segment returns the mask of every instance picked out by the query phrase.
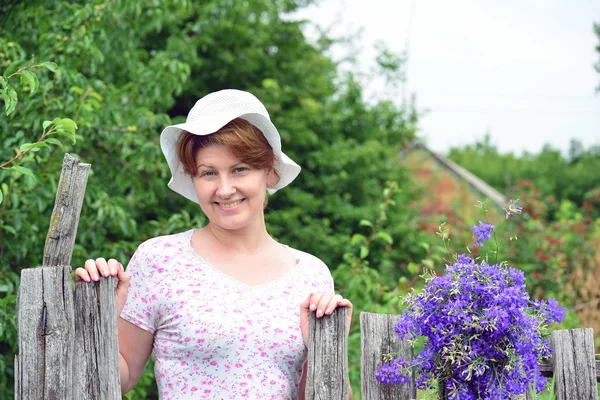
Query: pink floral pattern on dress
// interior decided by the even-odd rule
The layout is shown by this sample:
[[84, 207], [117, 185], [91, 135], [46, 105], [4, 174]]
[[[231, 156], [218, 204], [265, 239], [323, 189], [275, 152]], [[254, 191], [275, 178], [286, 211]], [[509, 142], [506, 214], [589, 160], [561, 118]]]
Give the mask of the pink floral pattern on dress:
[[155, 373], [160, 399], [296, 399], [303, 366], [306, 359], [299, 323], [299, 304], [311, 293], [319, 291], [333, 293], [333, 282], [330, 272], [323, 262], [310, 254], [289, 248], [297, 263], [294, 268], [278, 279], [259, 286], [249, 286], [231, 278], [204, 261], [191, 247], [190, 242], [193, 230], [178, 234], [153, 238], [143, 243], [134, 254], [126, 270], [131, 276], [128, 299], [121, 317], [154, 335]]

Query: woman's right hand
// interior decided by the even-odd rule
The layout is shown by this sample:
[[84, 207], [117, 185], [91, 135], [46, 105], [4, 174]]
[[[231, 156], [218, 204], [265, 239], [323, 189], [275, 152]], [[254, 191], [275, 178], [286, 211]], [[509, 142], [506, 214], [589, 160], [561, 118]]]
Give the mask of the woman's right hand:
[[130, 276], [125, 272], [122, 264], [114, 259], [105, 260], [104, 258], [99, 258], [95, 260], [90, 259], [85, 262], [85, 268], [77, 268], [75, 271], [75, 283], [85, 281], [83, 282], [99, 281], [103, 277], [115, 276], [117, 280], [116, 298], [117, 314], [119, 317], [127, 299]]

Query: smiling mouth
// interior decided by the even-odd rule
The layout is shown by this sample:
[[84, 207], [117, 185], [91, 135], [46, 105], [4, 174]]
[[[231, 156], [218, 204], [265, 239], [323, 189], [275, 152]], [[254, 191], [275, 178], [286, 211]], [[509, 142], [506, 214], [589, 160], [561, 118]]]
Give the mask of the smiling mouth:
[[221, 208], [228, 209], [233, 208], [237, 206], [242, 203], [243, 199], [230, 203], [217, 203]]

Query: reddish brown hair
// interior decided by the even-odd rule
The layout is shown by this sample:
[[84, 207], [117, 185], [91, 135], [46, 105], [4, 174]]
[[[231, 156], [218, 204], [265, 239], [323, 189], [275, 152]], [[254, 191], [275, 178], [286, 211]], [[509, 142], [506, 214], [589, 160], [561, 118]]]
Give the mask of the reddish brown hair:
[[[207, 135], [195, 135], [186, 131], [179, 137], [177, 148], [177, 155], [184, 168], [185, 173], [195, 177], [197, 173], [196, 156], [201, 149], [211, 146], [224, 146], [228, 148], [236, 158], [256, 169], [268, 169], [274, 167], [275, 156], [272, 148], [260, 130], [249, 122], [240, 118], [236, 118], [214, 133]], [[278, 172], [274, 170], [277, 181], [279, 178]]]

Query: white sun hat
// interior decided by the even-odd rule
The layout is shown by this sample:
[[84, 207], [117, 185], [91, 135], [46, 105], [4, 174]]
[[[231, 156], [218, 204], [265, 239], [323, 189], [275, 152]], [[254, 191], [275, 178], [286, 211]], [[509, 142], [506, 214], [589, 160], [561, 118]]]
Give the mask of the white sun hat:
[[184, 130], [196, 135], [208, 135], [214, 133], [234, 119], [239, 118], [246, 120], [259, 129], [263, 134], [272, 148], [275, 156], [274, 167], [280, 178], [278, 182], [267, 190], [271, 194], [286, 186], [296, 178], [302, 168], [281, 151], [281, 141], [279, 133], [273, 124], [265, 107], [255, 96], [247, 92], [231, 89], [227, 89], [211, 93], [199, 99], [189, 113], [185, 123], [168, 126], [162, 131], [160, 138], [160, 144], [172, 174], [168, 187], [179, 194], [194, 202], [198, 202], [195, 188], [191, 176], [186, 174], [177, 154], [177, 143]]

